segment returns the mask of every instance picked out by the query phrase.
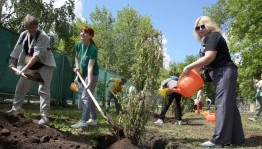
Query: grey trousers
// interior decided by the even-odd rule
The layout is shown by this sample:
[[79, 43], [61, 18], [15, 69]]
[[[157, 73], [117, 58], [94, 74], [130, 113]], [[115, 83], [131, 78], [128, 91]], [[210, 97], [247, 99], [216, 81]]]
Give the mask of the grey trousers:
[[[50, 86], [53, 74], [54, 68], [55, 67], [44, 66], [39, 69], [38, 70], [38, 71], [41, 75], [44, 81], [44, 85], [40, 84], [39, 85], [38, 89], [38, 93], [40, 97], [40, 112], [41, 116], [47, 116], [48, 118], [48, 111], [50, 108]], [[22, 108], [23, 102], [24, 99], [26, 95], [32, 87], [34, 83], [34, 81], [30, 80], [21, 76], [18, 82], [16, 87], [15, 94], [13, 101], [13, 109], [18, 109]]]
[[211, 141], [216, 144], [224, 145], [229, 144], [242, 144], [246, 141], [245, 140], [240, 114], [236, 103], [236, 88], [237, 72], [237, 68], [234, 66], [224, 66], [226, 67], [222, 67], [214, 69], [210, 72], [210, 76], [211, 76], [216, 88], [215, 102], [216, 110], [216, 124], [215, 133], [212, 138]]
[[[86, 122], [89, 117], [90, 114], [90, 118], [95, 119], [97, 118], [96, 113], [96, 108], [94, 103], [87, 91], [86, 89], [83, 89], [82, 96], [83, 103], [82, 108], [83, 108], [82, 111], [81, 120]], [[98, 75], [96, 75], [92, 77], [92, 79], [90, 91], [93, 93], [95, 89], [98, 79]], [[88, 83], [87, 77], [85, 80], [86, 84]]]
[[262, 111], [262, 97], [260, 97], [256, 99], [256, 107], [255, 112], [253, 117], [256, 119], [259, 117]]

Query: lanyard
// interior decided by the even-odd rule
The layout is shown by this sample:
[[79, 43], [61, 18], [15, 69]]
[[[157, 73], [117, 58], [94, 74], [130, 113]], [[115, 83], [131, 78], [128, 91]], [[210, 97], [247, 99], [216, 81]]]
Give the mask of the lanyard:
[[85, 50], [84, 52], [84, 45], [82, 42], [82, 46], [80, 58], [80, 65], [82, 66], [84, 60], [86, 56], [90, 42], [88, 45]]
[[27, 37], [28, 42], [28, 46], [29, 50], [28, 48], [29, 55], [31, 53], [31, 49], [33, 45], [35, 37], [34, 36], [30, 45], [30, 34], [28, 32]]

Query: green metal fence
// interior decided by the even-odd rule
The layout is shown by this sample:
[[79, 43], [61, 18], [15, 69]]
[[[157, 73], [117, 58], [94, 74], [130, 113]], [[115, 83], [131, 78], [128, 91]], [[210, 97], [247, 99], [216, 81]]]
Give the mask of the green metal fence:
[[[1, 27], [0, 30], [0, 94], [7, 94], [14, 95], [16, 85], [19, 78], [12, 70], [8, 68], [8, 60], [11, 53], [14, 47], [19, 36], [19, 34], [11, 31], [5, 28]], [[65, 98], [69, 100], [73, 100], [76, 98], [74, 93], [69, 89], [71, 82], [73, 82], [75, 75], [73, 72], [73, 64], [74, 60], [73, 57], [66, 56], [60, 53], [53, 51], [57, 67], [54, 72], [51, 85], [51, 98], [58, 100]], [[99, 100], [105, 97], [108, 91], [104, 86], [105, 82], [111, 77], [115, 77], [119, 78], [120, 76], [109, 72], [105, 70], [100, 69], [99, 76], [98, 84], [95, 90], [94, 96]], [[38, 91], [38, 84], [36, 83], [30, 91], [28, 95], [38, 96], [37, 89]]]

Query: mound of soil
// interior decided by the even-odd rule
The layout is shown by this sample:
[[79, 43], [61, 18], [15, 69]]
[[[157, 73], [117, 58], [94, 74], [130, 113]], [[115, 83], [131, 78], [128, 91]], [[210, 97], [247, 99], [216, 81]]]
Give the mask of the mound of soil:
[[37, 124], [37, 121], [30, 118], [26, 118], [22, 113], [10, 114], [4, 113], [0, 113], [0, 130], [1, 134], [0, 136], [1, 148], [18, 148], [20, 149], [27, 148], [31, 149], [36, 148], [77, 148], [86, 149], [92, 147], [87, 144], [91, 141], [86, 138], [75, 136], [74, 139], [68, 134], [63, 132], [59, 132], [58, 130]]
[[[55, 149], [59, 148], [66, 149], [70, 148], [71, 149], [103, 149], [107, 148], [112, 149], [134, 149], [139, 148], [132, 144], [130, 140], [126, 138], [120, 139], [114, 136], [109, 134], [105, 134], [101, 136], [90, 138], [90, 136], [80, 135], [75, 135], [71, 133], [67, 132], [63, 132], [55, 128], [51, 128], [48, 126], [39, 125], [38, 123], [39, 117], [27, 117], [22, 114], [24, 113], [8, 113], [0, 112], [0, 149], [33, 149], [37, 148], [46, 149]], [[165, 148], [166, 142], [165, 140], [161, 140], [154, 132], [149, 132], [148, 137], [145, 141], [144, 148], [148, 149], [155, 148]], [[34, 109], [38, 107], [40, 103], [32, 103], [28, 104], [24, 104], [24, 109]], [[1, 108], [8, 110], [12, 105], [12, 103], [6, 102], [0, 103]], [[152, 113], [149, 121], [155, 121], [159, 114]], [[172, 117], [173, 118], [166, 118], [166, 122], [173, 122], [176, 120]], [[94, 142], [98, 142], [94, 145]]]
[[[36, 120], [26, 117], [21, 113], [8, 114], [6, 113], [0, 112], [0, 149], [16, 148], [19, 149], [33, 149], [37, 148], [46, 149], [54, 149], [58, 148], [65, 149], [82, 149], [101, 148], [105, 148], [110, 147], [108, 148], [113, 149], [116, 147], [124, 147], [122, 148], [130, 147], [134, 147], [131, 142], [131, 141], [125, 138], [125, 139], [117, 141], [116, 137], [110, 136], [102, 136], [95, 139], [100, 143], [95, 147], [90, 144], [93, 140], [85, 136], [77, 136], [69, 133], [61, 132], [59, 130], [45, 126], [39, 125]], [[113, 145], [109, 147], [112, 143]]]

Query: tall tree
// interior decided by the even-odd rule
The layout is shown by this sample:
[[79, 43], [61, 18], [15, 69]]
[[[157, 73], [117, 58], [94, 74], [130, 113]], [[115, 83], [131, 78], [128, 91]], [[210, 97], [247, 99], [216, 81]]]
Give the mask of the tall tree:
[[217, 22], [221, 25], [226, 32], [230, 49], [236, 60], [235, 60], [239, 67], [239, 75], [238, 79], [239, 89], [239, 96], [245, 97], [245, 100], [249, 99], [250, 95], [254, 96], [253, 95], [255, 91], [252, 86], [252, 78], [257, 77], [261, 74], [262, 70], [261, 56], [262, 50], [262, 14], [261, 16], [262, 5], [261, 0], [219, 0], [216, 4], [210, 7], [206, 7], [207, 15], [211, 16]]
[[114, 33], [113, 31], [115, 19], [113, 18], [112, 14], [109, 10], [104, 7], [100, 8], [96, 7], [94, 13], [93, 11], [90, 15], [90, 19], [92, 24], [92, 26], [96, 32], [95, 35], [95, 40], [98, 46], [99, 52], [99, 63], [100, 67], [106, 69], [111, 70], [111, 67], [110, 67], [114, 62], [115, 64], [114, 57], [115, 59], [114, 52], [114, 42], [115, 44]]
[[[158, 89], [157, 79], [159, 75], [160, 68], [164, 67], [163, 66], [163, 57], [162, 36], [161, 32], [153, 28], [151, 23], [150, 18], [144, 16], [139, 18], [137, 30], [136, 35], [136, 39], [134, 39], [134, 43], [135, 59], [136, 59], [131, 67], [131, 71], [129, 71], [131, 76], [131, 81], [133, 85], [137, 87], [138, 90], [142, 90], [137, 94], [135, 94], [128, 96], [129, 100], [128, 104], [124, 105], [123, 109], [127, 109], [124, 115], [120, 115], [120, 120], [122, 123], [124, 125], [127, 137], [131, 139], [135, 144], [140, 144], [144, 140], [146, 127], [145, 126], [150, 116], [150, 111], [156, 107], [157, 99], [154, 95], [155, 90]], [[133, 59], [128, 58], [129, 61]], [[131, 61], [128, 62], [131, 63]]]
[[161, 67], [162, 69], [163, 65], [163, 56], [162, 37], [162, 33], [159, 31], [153, 28], [150, 18], [144, 16], [139, 19], [139, 21], [138, 30], [136, 34], [136, 38], [134, 41], [135, 45], [134, 49], [136, 53], [135, 57], [136, 59], [131, 67], [131, 71], [130, 72], [133, 83], [137, 86], [139, 90], [148, 90], [153, 91], [157, 89], [159, 85], [157, 84], [157, 80], [159, 73]]
[[138, 32], [139, 16], [137, 11], [132, 8], [128, 7], [124, 7], [122, 10], [118, 11], [117, 15], [117, 19], [115, 25], [114, 31], [115, 35], [115, 47], [113, 51], [112, 51], [115, 55], [114, 61], [114, 65], [111, 68], [113, 71], [118, 73], [129, 78], [131, 78], [130, 68], [134, 63], [136, 61], [135, 40], [138, 36]]

